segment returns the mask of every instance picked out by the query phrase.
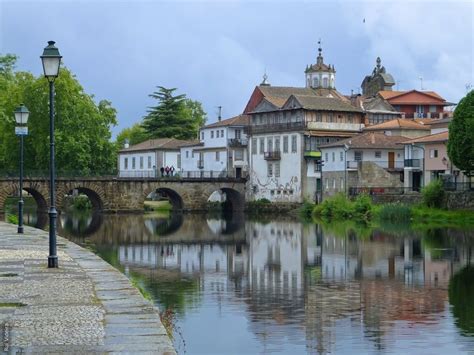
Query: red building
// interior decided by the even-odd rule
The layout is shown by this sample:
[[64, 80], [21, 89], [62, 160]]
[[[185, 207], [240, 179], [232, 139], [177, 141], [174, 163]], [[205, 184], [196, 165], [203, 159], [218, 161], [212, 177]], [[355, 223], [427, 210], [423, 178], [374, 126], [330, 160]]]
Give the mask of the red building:
[[396, 111], [404, 113], [406, 118], [443, 118], [449, 116], [450, 112], [445, 112], [445, 107], [455, 105], [452, 103], [448, 102], [438, 94], [432, 91], [420, 91], [416, 90], [404, 91], [394, 91], [384, 90], [378, 92], [378, 95], [390, 103]]

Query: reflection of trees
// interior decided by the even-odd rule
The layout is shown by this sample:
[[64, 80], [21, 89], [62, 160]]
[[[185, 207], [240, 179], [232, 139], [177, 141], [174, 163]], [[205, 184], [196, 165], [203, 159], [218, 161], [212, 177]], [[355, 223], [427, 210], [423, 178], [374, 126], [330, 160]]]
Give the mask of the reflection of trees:
[[455, 318], [455, 323], [461, 330], [463, 335], [467, 335], [471, 336], [474, 335], [474, 266], [469, 265], [453, 276], [449, 284], [449, 303], [453, 306], [452, 311]]

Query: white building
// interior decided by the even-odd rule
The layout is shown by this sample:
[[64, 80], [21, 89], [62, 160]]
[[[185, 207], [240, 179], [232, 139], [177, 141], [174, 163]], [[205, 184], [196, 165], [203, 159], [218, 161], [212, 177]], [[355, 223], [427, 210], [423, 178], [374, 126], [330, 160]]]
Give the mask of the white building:
[[119, 177], [158, 177], [162, 175], [161, 168], [166, 169], [166, 167], [174, 169], [174, 174], [181, 170], [181, 162], [180, 145], [193, 143], [191, 141], [179, 140], [172, 138], [161, 138], [159, 139], [153, 139], [131, 146], [126, 143], [123, 149], [120, 150], [118, 155]]
[[200, 129], [199, 135], [200, 141], [193, 144], [186, 145], [181, 148], [181, 152], [182, 162], [181, 169], [184, 175], [191, 174], [201, 174], [204, 176], [233, 176], [240, 177], [245, 176], [248, 169], [247, 144], [248, 144], [247, 130], [249, 118], [246, 114], [238, 116], [216, 122], [205, 126]]
[[358, 193], [360, 189], [369, 193], [386, 192], [378, 189], [397, 188], [403, 187], [404, 152], [403, 143], [409, 139], [401, 136], [392, 136], [376, 132], [368, 132], [356, 136], [325, 145], [320, 147], [323, 163], [322, 171], [323, 179], [323, 196], [330, 196], [339, 192], [348, 193]]

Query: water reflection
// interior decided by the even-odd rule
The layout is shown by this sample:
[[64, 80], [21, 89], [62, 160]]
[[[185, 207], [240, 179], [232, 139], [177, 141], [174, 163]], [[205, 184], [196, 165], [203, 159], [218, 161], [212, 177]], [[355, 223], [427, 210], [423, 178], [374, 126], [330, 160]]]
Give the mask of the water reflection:
[[375, 230], [349, 224], [327, 225], [304, 224], [284, 219], [264, 223], [245, 220], [240, 216], [234, 216], [229, 220], [195, 215], [160, 217], [145, 215], [107, 215], [99, 219], [62, 215], [59, 233], [77, 242], [92, 246], [98, 254], [132, 278], [147, 291], [160, 307], [168, 312], [176, 346], [180, 352], [197, 353], [359, 353], [395, 352], [400, 353], [462, 353], [474, 349], [474, 269], [471, 262], [474, 233], [467, 231], [431, 229], [417, 231], [389, 226]]

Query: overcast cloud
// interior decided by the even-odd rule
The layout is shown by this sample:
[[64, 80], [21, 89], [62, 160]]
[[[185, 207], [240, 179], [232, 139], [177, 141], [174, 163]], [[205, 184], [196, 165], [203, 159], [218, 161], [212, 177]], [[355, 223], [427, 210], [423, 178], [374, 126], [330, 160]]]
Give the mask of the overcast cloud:
[[88, 93], [94, 94], [98, 100], [108, 98], [117, 109], [119, 124], [114, 133], [141, 120], [152, 101], [148, 96], [156, 86], [177, 87], [179, 92], [202, 102], [211, 122], [216, 120], [217, 106], [222, 105], [224, 118], [241, 113], [255, 85], [260, 83], [265, 69], [273, 86], [303, 86], [305, 65], [315, 62], [318, 37], [322, 39], [325, 62], [336, 65], [336, 88], [343, 93], [357, 92], [364, 77], [372, 71], [377, 56], [382, 57], [382, 63], [398, 82], [400, 89], [419, 89], [422, 76], [424, 89], [436, 91], [449, 101], [456, 102], [466, 93], [466, 84], [473, 84], [473, 32], [474, 5], [472, 1], [429, 2], [387, 1], [370, 2], [274, 1], [169, 1], [38, 1], [0, 0], [0, 54], [15, 53], [20, 57], [18, 69], [41, 73], [40, 55], [48, 40], [56, 40], [66, 66], [73, 71]]

